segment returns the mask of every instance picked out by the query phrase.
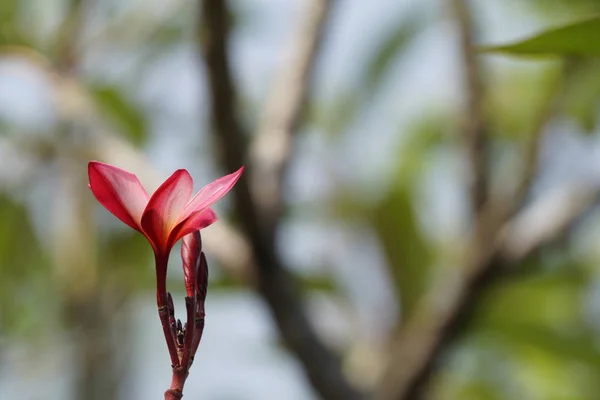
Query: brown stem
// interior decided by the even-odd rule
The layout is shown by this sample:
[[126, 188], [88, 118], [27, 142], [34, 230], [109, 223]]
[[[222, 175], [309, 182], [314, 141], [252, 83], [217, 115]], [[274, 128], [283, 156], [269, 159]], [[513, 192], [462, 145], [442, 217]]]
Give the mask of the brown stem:
[[472, 178], [470, 192], [473, 211], [476, 215], [480, 213], [487, 199], [489, 182], [488, 181], [488, 146], [487, 129], [483, 107], [484, 103], [484, 86], [481, 66], [477, 59], [478, 54], [474, 51], [475, 43], [475, 28], [471, 16], [470, 10], [466, 0], [450, 0], [450, 5], [454, 14], [458, 29], [460, 44], [460, 54], [462, 59], [465, 85], [466, 100], [465, 119], [466, 123], [465, 130], [465, 138], [470, 172]]
[[293, 153], [294, 138], [299, 130], [306, 108], [310, 87], [311, 79], [322, 44], [330, 13], [334, 2], [330, 0], [309, 0], [304, 2], [305, 9], [292, 42], [286, 47], [289, 59], [282, 66], [274, 81], [270, 96], [266, 100], [263, 113], [253, 142], [249, 150], [250, 161], [254, 168], [252, 179], [252, 189], [265, 224], [265, 229], [275, 230], [285, 207], [282, 187], [285, 174]]

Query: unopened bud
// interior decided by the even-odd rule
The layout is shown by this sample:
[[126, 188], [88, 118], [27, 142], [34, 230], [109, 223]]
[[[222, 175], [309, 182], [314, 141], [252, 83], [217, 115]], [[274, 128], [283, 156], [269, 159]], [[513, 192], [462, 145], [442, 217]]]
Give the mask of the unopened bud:
[[195, 297], [195, 288], [201, 255], [201, 239], [199, 231], [195, 231], [183, 237], [182, 242], [181, 252], [186, 292], [188, 297]]
[[199, 299], [202, 304], [205, 300], [207, 295], [208, 277], [208, 267], [206, 258], [204, 253], [202, 252], [200, 256], [199, 268], [198, 269], [196, 281]]

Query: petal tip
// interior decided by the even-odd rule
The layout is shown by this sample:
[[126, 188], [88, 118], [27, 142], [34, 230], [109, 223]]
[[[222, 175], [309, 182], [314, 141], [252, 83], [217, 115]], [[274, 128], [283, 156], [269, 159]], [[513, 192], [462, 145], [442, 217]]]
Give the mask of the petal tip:
[[92, 160], [88, 162], [88, 169], [95, 169], [102, 166], [110, 166], [110, 165], [96, 160]]

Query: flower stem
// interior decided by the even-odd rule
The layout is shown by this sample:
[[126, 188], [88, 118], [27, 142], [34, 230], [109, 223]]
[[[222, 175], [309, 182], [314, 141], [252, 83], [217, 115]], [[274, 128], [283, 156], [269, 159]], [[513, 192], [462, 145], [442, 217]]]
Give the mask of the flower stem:
[[155, 258], [156, 266], [157, 288], [157, 304], [159, 316], [166, 342], [169, 352], [173, 368], [178, 367], [180, 362], [174, 338], [174, 333], [169, 320], [168, 295], [166, 289], [166, 273], [168, 261], [168, 256], [160, 256], [156, 255]]
[[195, 314], [197, 306], [196, 302], [196, 298], [186, 297], [185, 299], [187, 315], [187, 320], [185, 332], [185, 337], [184, 350], [181, 359], [181, 366], [189, 371], [190, 365], [191, 367], [190, 361], [192, 354], [192, 346], [195, 334]]
[[182, 399], [183, 395], [182, 392], [172, 389], [170, 389], [165, 392], [164, 397], [165, 400], [178, 400]]
[[170, 389], [167, 390], [164, 395], [165, 400], [180, 400], [183, 396], [183, 389], [186, 379], [188, 375], [188, 369], [179, 367], [175, 367], [171, 370], [173, 371], [171, 386]]

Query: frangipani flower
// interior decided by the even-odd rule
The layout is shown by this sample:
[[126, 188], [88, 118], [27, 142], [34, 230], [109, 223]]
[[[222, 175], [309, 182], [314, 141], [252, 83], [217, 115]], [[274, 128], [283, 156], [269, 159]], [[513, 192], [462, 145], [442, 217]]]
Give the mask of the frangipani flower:
[[168, 256], [174, 244], [185, 235], [209, 226], [217, 220], [217, 216], [209, 207], [229, 192], [242, 174], [244, 167], [231, 174], [224, 176], [205, 186], [192, 198], [193, 181], [189, 173], [183, 169], [177, 170], [150, 196], [134, 174], [108, 164], [93, 161], [88, 164], [89, 186], [97, 200], [109, 211], [126, 224], [142, 233], [150, 242], [157, 258], [164, 258]]
[[[206, 258], [202, 250], [200, 230], [217, 221], [217, 216], [209, 207], [230, 191], [242, 174], [244, 167], [233, 173], [220, 178], [202, 188], [196, 195], [192, 198], [193, 182], [188, 172], [182, 169], [176, 171], [150, 196], [135, 175], [116, 167], [96, 161], [88, 163], [89, 186], [97, 200], [109, 211], [127, 225], [140, 232], [148, 239], [154, 251], [156, 266], [158, 312], [170, 357], [173, 373], [171, 387], [165, 393], [165, 399], [181, 399], [184, 385], [201, 339], [204, 325], [204, 304], [206, 297], [208, 278], [208, 270]], [[171, 250], [175, 243], [182, 238], [182, 256], [186, 294], [185, 300], [187, 322], [176, 321], [173, 300], [166, 287], [167, 265]]]
[[[185, 169], [176, 170], [150, 197], [135, 175], [114, 166], [96, 161], [92, 161], [88, 164], [89, 186], [97, 200], [116, 217], [145, 236], [153, 247], [156, 264], [156, 299], [159, 315], [173, 370], [171, 386], [165, 393], [165, 399], [180, 399], [183, 395], [183, 387], [200, 341], [204, 327], [204, 304], [208, 280], [208, 269], [202, 247], [200, 236], [200, 229], [205, 228], [217, 220], [217, 215], [209, 208], [217, 201], [231, 190], [242, 174], [244, 167], [205, 186], [192, 198], [193, 183], [192, 178]], [[187, 321], [183, 324], [175, 318], [175, 310], [173, 300], [166, 287], [167, 265], [171, 250], [177, 241], [183, 238], [181, 254], [183, 264], [184, 278], [186, 293], [185, 301]]]

